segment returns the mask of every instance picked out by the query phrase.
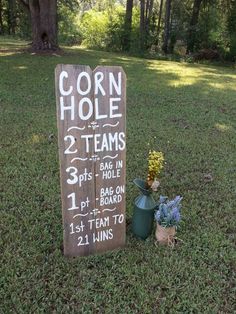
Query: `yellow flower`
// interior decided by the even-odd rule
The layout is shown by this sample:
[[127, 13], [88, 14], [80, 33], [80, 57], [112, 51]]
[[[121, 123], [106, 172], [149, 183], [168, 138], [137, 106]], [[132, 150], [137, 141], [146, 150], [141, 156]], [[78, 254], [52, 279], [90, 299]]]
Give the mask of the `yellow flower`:
[[163, 168], [164, 158], [164, 156], [162, 152], [153, 151], [149, 151], [148, 166], [148, 176], [147, 181], [151, 183], [157, 178], [160, 173], [162, 168]]

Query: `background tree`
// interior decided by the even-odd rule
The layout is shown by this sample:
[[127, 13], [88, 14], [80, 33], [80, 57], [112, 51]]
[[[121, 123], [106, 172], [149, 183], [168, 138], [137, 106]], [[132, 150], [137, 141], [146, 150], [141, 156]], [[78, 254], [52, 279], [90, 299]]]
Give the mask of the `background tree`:
[[122, 50], [125, 51], [129, 51], [130, 49], [131, 34], [132, 28], [132, 20], [133, 4], [133, 0], [127, 0], [126, 5], [126, 9], [124, 26], [124, 30], [122, 46]]
[[0, 0], [0, 35], [4, 34], [3, 33], [3, 2], [4, 1]]
[[164, 0], [160, 0], [159, 10], [158, 17], [157, 32], [156, 38], [156, 42], [157, 46], [159, 42], [159, 38], [161, 27], [161, 23], [163, 8], [163, 4]]
[[187, 40], [187, 53], [193, 52], [196, 38], [196, 29], [197, 27], [200, 10], [200, 5], [201, 7], [202, 0], [194, 0], [193, 6], [191, 19], [189, 27], [188, 35]]
[[15, 35], [16, 31], [16, 1], [14, 0], [8, 0], [7, 19], [8, 17], [8, 34], [11, 35]]
[[57, 0], [20, 0], [24, 7], [29, 11], [31, 19], [32, 37], [32, 48], [34, 51], [49, 50], [55, 50], [58, 48], [57, 33]]
[[166, 0], [165, 20], [164, 25], [164, 37], [162, 49], [165, 54], [169, 53], [168, 52], [168, 46], [170, 34], [170, 25], [171, 7], [171, 1], [173, 0]]
[[228, 20], [228, 24], [229, 40], [230, 56], [233, 61], [236, 61], [236, 0], [232, 0], [230, 3], [230, 8]]
[[140, 50], [143, 51], [150, 45], [148, 45], [149, 33], [150, 23], [153, 11], [153, 0], [140, 0]]

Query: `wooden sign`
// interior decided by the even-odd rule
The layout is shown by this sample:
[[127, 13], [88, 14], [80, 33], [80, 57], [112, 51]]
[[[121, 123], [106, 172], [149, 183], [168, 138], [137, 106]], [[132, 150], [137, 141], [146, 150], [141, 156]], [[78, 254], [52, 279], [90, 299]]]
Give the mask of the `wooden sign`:
[[75, 65], [57, 65], [55, 72], [57, 108], [58, 133], [62, 205], [64, 232], [64, 255], [69, 256], [82, 256], [114, 249], [123, 246], [125, 242], [125, 208], [126, 144], [125, 121], [126, 93], [126, 77], [121, 67], [97, 67], [93, 72], [89, 66]]

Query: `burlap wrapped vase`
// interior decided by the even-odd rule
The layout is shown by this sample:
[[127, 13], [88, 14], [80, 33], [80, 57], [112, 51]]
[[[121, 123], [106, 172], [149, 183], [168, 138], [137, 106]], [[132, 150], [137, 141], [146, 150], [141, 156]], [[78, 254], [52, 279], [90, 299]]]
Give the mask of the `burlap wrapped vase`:
[[176, 227], [163, 227], [157, 223], [156, 232], [155, 231], [155, 236], [159, 244], [167, 245], [172, 246], [174, 242], [176, 231]]

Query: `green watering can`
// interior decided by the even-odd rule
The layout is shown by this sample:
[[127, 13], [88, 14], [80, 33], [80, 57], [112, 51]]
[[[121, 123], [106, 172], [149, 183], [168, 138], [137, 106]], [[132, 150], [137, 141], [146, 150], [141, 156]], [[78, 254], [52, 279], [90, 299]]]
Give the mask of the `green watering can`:
[[152, 195], [152, 191], [151, 189], [147, 187], [147, 185], [145, 181], [140, 179], [135, 179], [133, 182], [139, 189], [141, 193], [135, 200], [134, 206], [134, 210], [132, 220], [132, 230], [134, 234], [135, 235], [140, 238], [144, 240], [152, 233], [154, 217], [154, 208], [155, 210], [157, 204], [156, 203]]

